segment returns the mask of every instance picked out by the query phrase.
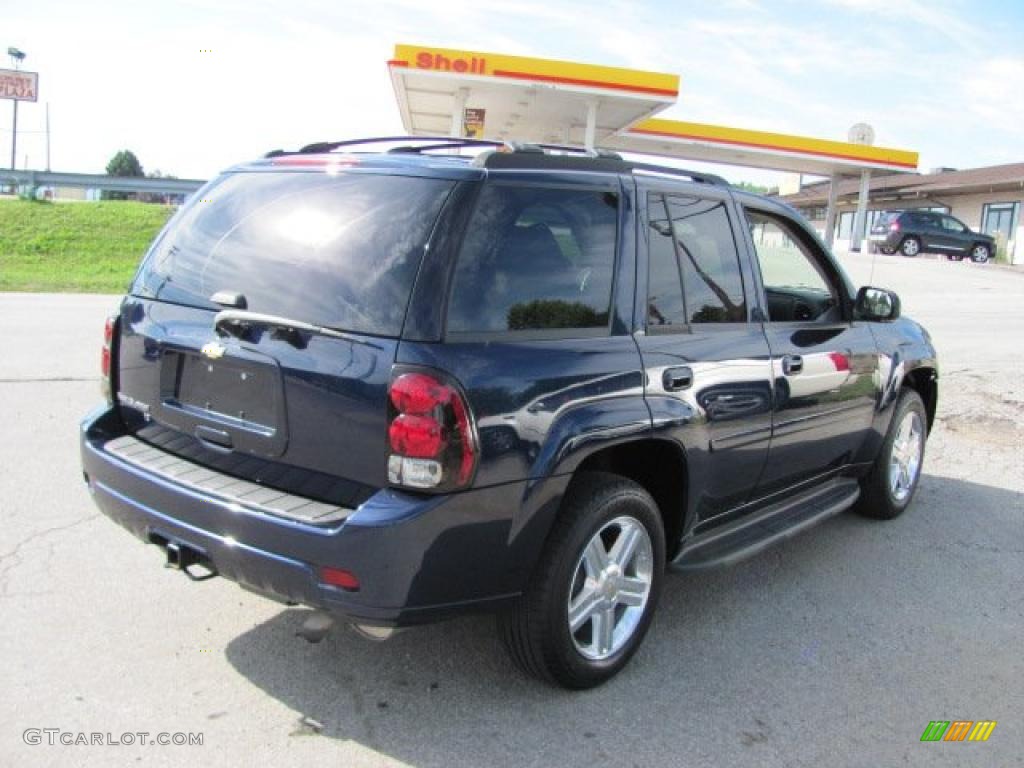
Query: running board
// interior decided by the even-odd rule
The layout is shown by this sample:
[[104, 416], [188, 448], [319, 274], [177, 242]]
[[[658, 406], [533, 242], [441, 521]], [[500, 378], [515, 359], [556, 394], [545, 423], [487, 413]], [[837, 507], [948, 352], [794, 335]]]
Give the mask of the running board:
[[843, 478], [773, 505], [753, 514], [699, 536], [683, 545], [683, 549], [669, 567], [676, 571], [700, 570], [733, 564], [756, 554], [782, 540], [790, 537], [852, 506], [860, 495], [860, 485], [855, 479]]

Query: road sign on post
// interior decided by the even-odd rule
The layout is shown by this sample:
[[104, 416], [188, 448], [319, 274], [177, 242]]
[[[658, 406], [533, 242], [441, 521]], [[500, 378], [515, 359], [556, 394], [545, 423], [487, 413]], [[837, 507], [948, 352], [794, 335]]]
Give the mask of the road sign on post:
[[[38, 95], [38, 73], [16, 70], [0, 69], [0, 98], [13, 101], [12, 108], [12, 123], [11, 156], [10, 169], [14, 170], [16, 166], [17, 126], [18, 101], [37, 101]], [[18, 52], [16, 57], [19, 61], [24, 58], [24, 53]], [[17, 49], [8, 49], [13, 58], [12, 50]]]
[[37, 101], [38, 95], [38, 73], [18, 70], [0, 69], [0, 99], [12, 99], [16, 101]]

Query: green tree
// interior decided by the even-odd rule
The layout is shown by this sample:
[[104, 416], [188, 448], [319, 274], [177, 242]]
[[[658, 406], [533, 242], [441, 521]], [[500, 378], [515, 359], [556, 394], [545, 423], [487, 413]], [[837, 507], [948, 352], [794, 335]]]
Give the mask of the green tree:
[[[136, 155], [129, 150], [120, 150], [111, 158], [106, 167], [107, 175], [119, 177], [141, 177], [145, 175], [141, 164]], [[136, 199], [135, 193], [131, 193], [115, 191], [104, 191], [101, 199], [110, 200], [119, 200]]]
[[745, 181], [740, 181], [731, 185], [734, 187], [751, 193], [765, 195], [777, 193], [777, 188]]

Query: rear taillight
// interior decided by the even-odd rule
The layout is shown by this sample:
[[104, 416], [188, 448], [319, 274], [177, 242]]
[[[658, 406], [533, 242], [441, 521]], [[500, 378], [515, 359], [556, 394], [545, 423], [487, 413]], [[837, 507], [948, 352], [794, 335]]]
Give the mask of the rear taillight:
[[471, 481], [477, 459], [478, 451], [469, 409], [460, 389], [445, 377], [432, 371], [406, 370], [397, 371], [389, 388], [388, 474], [391, 484], [417, 489], [452, 490], [464, 487]]
[[889, 226], [889, 230], [892, 232], [896, 232], [900, 231], [899, 221], [895, 219]]
[[106, 319], [104, 329], [104, 337], [103, 346], [101, 352], [101, 391], [108, 402], [112, 402], [113, 397], [112, 376], [112, 350], [116, 326], [116, 316], [111, 316]]

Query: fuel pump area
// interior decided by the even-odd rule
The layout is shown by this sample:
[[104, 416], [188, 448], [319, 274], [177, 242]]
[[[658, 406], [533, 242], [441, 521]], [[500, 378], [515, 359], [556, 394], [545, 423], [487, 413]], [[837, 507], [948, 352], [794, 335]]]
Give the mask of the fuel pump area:
[[676, 104], [680, 87], [679, 75], [546, 59], [398, 44], [388, 65], [404, 129], [411, 135], [446, 135], [532, 143], [569, 145], [670, 158], [826, 177], [831, 179], [825, 234], [829, 246], [834, 241], [837, 182], [847, 177], [860, 177], [858, 204], [852, 242], [863, 240], [871, 173], [916, 172], [919, 154], [911, 151], [872, 146], [870, 129], [860, 134], [861, 144], [662, 118], [657, 116]]

